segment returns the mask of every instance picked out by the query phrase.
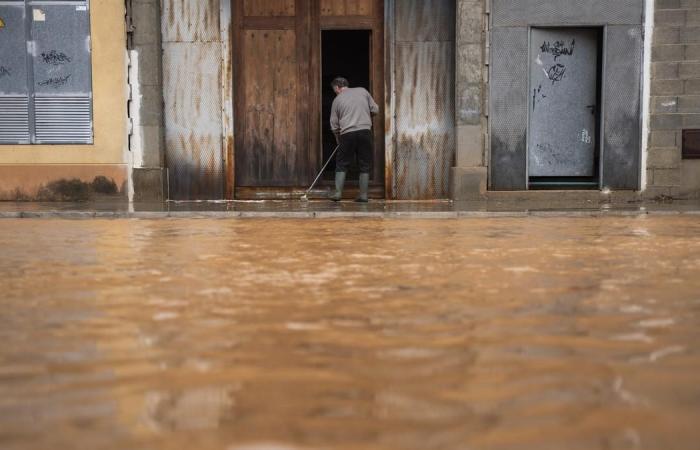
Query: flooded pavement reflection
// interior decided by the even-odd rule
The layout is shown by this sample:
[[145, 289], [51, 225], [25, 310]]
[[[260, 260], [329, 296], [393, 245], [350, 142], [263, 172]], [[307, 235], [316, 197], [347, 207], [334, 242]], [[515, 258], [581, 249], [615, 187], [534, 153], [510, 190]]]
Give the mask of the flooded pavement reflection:
[[251, 450], [344, 449], [362, 450], [499, 449], [698, 449], [700, 432], [700, 220], [693, 217], [517, 218], [458, 220], [8, 220], [0, 221], [0, 449], [196, 449]]

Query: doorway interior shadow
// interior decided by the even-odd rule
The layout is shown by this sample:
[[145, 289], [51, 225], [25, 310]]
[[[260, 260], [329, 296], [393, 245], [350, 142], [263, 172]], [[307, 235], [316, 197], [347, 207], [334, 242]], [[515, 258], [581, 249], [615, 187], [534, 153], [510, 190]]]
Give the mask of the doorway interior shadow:
[[[324, 162], [328, 160], [336, 146], [335, 137], [330, 128], [330, 113], [335, 94], [330, 85], [334, 78], [341, 76], [347, 79], [351, 87], [363, 87], [371, 92], [370, 79], [370, 66], [371, 30], [322, 30], [321, 35], [321, 46], [322, 50], [321, 71], [322, 104], [321, 111], [322, 149]], [[323, 175], [323, 180], [329, 181], [333, 180], [335, 169], [335, 161], [331, 161]], [[354, 164], [349, 173], [347, 179], [356, 181], [358, 177], [357, 164]]]

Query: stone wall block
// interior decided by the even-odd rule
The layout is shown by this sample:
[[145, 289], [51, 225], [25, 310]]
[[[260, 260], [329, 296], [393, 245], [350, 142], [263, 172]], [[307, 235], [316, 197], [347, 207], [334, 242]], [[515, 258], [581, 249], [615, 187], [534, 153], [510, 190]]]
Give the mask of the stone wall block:
[[139, 115], [139, 124], [145, 126], [162, 126], [163, 115], [162, 104], [162, 90], [161, 86], [155, 85], [140, 85], [140, 91], [141, 97], [140, 101], [141, 107]]
[[143, 44], [135, 48], [135, 50], [138, 54], [138, 82], [142, 85], [161, 85], [162, 81], [161, 64], [162, 52], [160, 46], [155, 44]]
[[668, 45], [656, 45], [652, 47], [652, 61], [680, 61], [684, 59], [686, 49], [686, 45], [674, 44]]
[[678, 70], [678, 74], [679, 78], [684, 79], [696, 79], [700, 78], [700, 62], [683, 62], [679, 64]]
[[677, 141], [676, 137], [678, 133], [674, 130], [656, 130], [651, 132], [650, 131], [649, 141], [651, 146], [656, 147], [673, 147], [677, 145]]
[[651, 95], [657, 96], [660, 95], [671, 95], [682, 94], [684, 91], [684, 85], [683, 81], [679, 80], [652, 80], [651, 85]]
[[679, 42], [684, 43], [700, 43], [700, 26], [693, 26], [691, 27], [686, 27], [679, 30]]
[[133, 44], [136, 46], [144, 44], [152, 44], [160, 41], [159, 12], [159, 8], [157, 2], [153, 1], [132, 1], [132, 24], [134, 28], [133, 37]]
[[681, 42], [680, 37], [681, 32], [679, 27], [657, 27], [654, 31], [654, 35], [653, 40], [655, 45], [668, 44], [677, 44]]
[[685, 55], [684, 59], [687, 61], [696, 61], [700, 60], [700, 44], [689, 44], [685, 46]]
[[661, 96], [657, 97], [652, 97], [652, 113], [673, 113], [678, 112], [678, 96]]
[[683, 119], [682, 115], [678, 114], [652, 114], [650, 122], [650, 127], [652, 130], [667, 129], [676, 129], [681, 127], [683, 123]]
[[675, 147], [668, 148], [650, 148], [647, 159], [647, 167], [650, 169], [676, 169], [680, 167], [681, 157], [679, 149]]
[[679, 70], [680, 62], [654, 62], [652, 65], [652, 75], [655, 80], [670, 79], [679, 79]]
[[696, 114], [691, 113], [689, 114], [682, 114], [682, 128], [700, 128], [700, 113]]
[[696, 95], [694, 96], [681, 96], [678, 100], [678, 112], [687, 113], [700, 113], [700, 95]]
[[700, 26], [700, 9], [696, 9], [692, 10], [692, 9], [686, 12], [685, 17], [686, 15], [685, 25], [690, 26]]
[[680, 186], [681, 182], [681, 174], [680, 170], [676, 169], [654, 169], [653, 182], [654, 186]]
[[686, 11], [684, 10], [673, 9], [663, 10], [664, 9], [655, 11], [654, 21], [656, 26], [680, 26], [685, 25], [686, 21]]
[[685, 81], [684, 88], [684, 93], [689, 94], [695, 95], [699, 95], [700, 93], [700, 78], [696, 79], [690, 79]]
[[680, 0], [656, 0], [656, 5], [655, 5], [657, 9], [677, 9], [681, 7], [680, 4]]

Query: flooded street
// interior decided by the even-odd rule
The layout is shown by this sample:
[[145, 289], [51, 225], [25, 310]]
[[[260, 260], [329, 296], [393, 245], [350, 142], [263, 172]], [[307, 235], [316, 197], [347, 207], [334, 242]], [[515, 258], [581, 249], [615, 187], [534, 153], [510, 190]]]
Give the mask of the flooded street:
[[1, 449], [396, 450], [484, 450], [699, 449], [700, 436], [700, 221], [697, 216], [632, 217], [502, 218], [459, 220], [13, 220], [0, 220], [0, 445]]

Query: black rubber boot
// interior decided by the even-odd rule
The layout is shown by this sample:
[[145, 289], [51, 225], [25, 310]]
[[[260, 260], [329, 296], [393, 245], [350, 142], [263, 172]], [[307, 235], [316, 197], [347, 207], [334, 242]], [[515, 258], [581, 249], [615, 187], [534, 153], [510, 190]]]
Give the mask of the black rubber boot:
[[363, 203], [367, 203], [368, 201], [369, 180], [370, 176], [369, 173], [360, 173], [359, 178], [359, 186], [360, 192], [359, 196], [355, 200], [356, 202]]
[[329, 199], [335, 202], [338, 202], [342, 200], [342, 194], [345, 180], [346, 176], [346, 172], [335, 172], [335, 193]]

